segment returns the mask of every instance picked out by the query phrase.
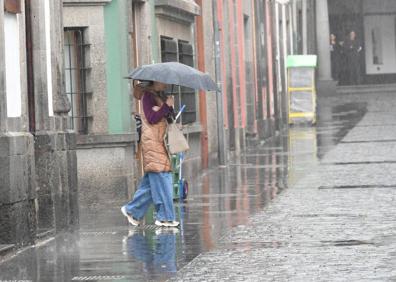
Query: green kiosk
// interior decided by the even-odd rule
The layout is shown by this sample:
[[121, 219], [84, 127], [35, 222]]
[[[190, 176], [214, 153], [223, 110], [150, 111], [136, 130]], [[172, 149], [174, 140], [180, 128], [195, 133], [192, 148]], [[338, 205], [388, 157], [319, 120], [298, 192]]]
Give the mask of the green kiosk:
[[317, 64], [317, 55], [291, 55], [287, 57], [288, 81], [288, 118], [289, 124], [302, 123], [300, 122], [315, 124], [316, 122], [316, 94], [315, 71]]

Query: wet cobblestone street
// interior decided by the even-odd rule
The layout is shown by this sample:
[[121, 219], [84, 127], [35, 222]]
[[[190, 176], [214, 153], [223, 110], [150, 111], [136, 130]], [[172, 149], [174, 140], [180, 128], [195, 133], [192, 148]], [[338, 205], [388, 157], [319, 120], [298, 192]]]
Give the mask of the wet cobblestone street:
[[29, 248], [0, 263], [0, 280], [55, 281], [186, 281], [396, 281], [396, 143], [395, 100], [392, 94], [348, 95], [319, 99], [319, 123], [314, 127], [293, 127], [272, 140], [247, 150], [238, 158], [233, 159], [226, 168], [218, 168], [207, 171], [192, 183], [187, 203], [176, 205], [181, 224], [180, 230], [162, 230], [154, 227], [148, 217], [147, 225], [135, 229], [129, 226], [119, 211], [120, 203], [112, 203], [100, 210], [89, 207], [81, 207], [81, 230], [73, 234], [66, 233], [40, 246]]
[[341, 99], [367, 102], [367, 112], [361, 121], [343, 138], [339, 144], [328, 152], [316, 163], [305, 167], [306, 173], [263, 210], [250, 218], [248, 224], [235, 227], [228, 234], [221, 238], [222, 247], [202, 255], [182, 270], [174, 280], [179, 281], [346, 281], [396, 281], [396, 184], [395, 175], [396, 163], [394, 109], [395, 103], [391, 95], [382, 94], [378, 96], [357, 96], [351, 95]]

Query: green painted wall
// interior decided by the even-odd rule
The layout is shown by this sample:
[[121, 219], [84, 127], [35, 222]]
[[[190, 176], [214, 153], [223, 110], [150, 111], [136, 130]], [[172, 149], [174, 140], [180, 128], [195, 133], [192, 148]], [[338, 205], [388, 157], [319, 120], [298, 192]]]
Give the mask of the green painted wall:
[[106, 65], [108, 115], [109, 129], [109, 133], [123, 133], [130, 132], [131, 124], [129, 87], [128, 86], [129, 80], [122, 78], [127, 76], [129, 70], [128, 45], [128, 18], [127, 14], [129, 7], [127, 0], [113, 0], [104, 8], [105, 28]]

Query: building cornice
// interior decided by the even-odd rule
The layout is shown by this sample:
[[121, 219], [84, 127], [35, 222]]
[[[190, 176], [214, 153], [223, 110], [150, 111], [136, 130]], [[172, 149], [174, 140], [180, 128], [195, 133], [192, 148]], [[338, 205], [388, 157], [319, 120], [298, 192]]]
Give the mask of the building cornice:
[[176, 21], [191, 23], [195, 21], [195, 16], [200, 15], [200, 7], [192, 0], [156, 0], [155, 3], [156, 11], [156, 15], [165, 17], [170, 19]]
[[103, 6], [111, 2], [113, 0], [63, 0], [63, 6]]

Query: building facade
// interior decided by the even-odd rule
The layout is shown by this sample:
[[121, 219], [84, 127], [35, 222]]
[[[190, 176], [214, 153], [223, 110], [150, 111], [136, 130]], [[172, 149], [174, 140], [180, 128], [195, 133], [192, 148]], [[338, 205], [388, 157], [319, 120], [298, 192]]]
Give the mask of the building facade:
[[[6, 7], [0, 14], [0, 50], [5, 62], [0, 69], [0, 117], [2, 164], [2, 177], [10, 183], [1, 186], [1, 220], [0, 243], [32, 243], [38, 234], [51, 234], [55, 231], [77, 223], [79, 218], [82, 224], [93, 222], [90, 216], [108, 208], [115, 209], [132, 196], [142, 172], [139, 160], [135, 158], [136, 140], [134, 114], [141, 112], [140, 102], [134, 99], [131, 81], [125, 78], [130, 70], [139, 65], [171, 61], [178, 61], [210, 74], [221, 89], [221, 93], [197, 91], [183, 87], [169, 89], [176, 97], [176, 110], [186, 104], [186, 110], [180, 118], [191, 149], [186, 155], [184, 175], [192, 181], [203, 169], [227, 164], [229, 157], [238, 154], [250, 144], [255, 144], [280, 132], [287, 127], [287, 76], [285, 64], [286, 56], [312, 47], [304, 46], [303, 27], [304, 9], [303, 1], [267, 0], [258, 1], [154, 0], [64, 0], [60, 2], [47, 0], [13, 1], [0, 0], [0, 7]], [[25, 210], [23, 214], [17, 209], [20, 205]], [[12, 3], [21, 4], [15, 8]]]
[[197, 171], [226, 163], [229, 156], [238, 153], [246, 147], [247, 142], [256, 142], [274, 135], [286, 126], [287, 106], [285, 56], [295, 51], [293, 45], [292, 6], [290, 2], [266, 1], [195, 1], [191, 0], [173, 1], [149, 0], [145, 1], [75, 0], [64, 0], [65, 72], [66, 92], [73, 108], [69, 113], [70, 122], [77, 134], [78, 174], [80, 190], [80, 207], [94, 210], [105, 202], [108, 206], [116, 207], [132, 194], [142, 173], [139, 161], [135, 159], [136, 138], [133, 115], [142, 111], [141, 103], [133, 98], [130, 80], [125, 80], [129, 70], [140, 65], [160, 62], [177, 61], [209, 73], [222, 89], [221, 93], [197, 91], [183, 87], [170, 88], [176, 99], [176, 110], [186, 104], [186, 110], [180, 118], [191, 149], [186, 155], [184, 170], [185, 177], [190, 180], [197, 176]]
[[34, 243], [39, 238], [50, 236], [56, 232], [78, 224], [78, 212], [77, 203], [78, 195], [75, 142], [75, 134], [68, 129], [66, 116], [71, 106], [63, 90], [63, 66], [62, 5], [55, 1], [15, 1], [1, 0], [0, 5], [0, 78], [0, 164], [1, 170], [0, 193], [0, 244], [6, 245], [6, 248]]
[[[65, 91], [71, 104], [71, 110], [68, 115], [70, 129], [76, 131], [77, 149], [77, 162], [80, 193], [79, 204], [82, 215], [93, 213], [97, 210], [105, 210], [104, 207], [117, 207], [120, 202], [125, 201], [135, 185], [134, 152], [135, 137], [132, 126], [133, 115], [131, 94], [129, 80], [125, 79], [131, 67], [131, 45], [130, 26], [132, 14], [132, 2], [127, 0], [110, 1], [86, 0], [87, 1], [63, 0], [63, 22], [65, 77]], [[81, 216], [82, 223], [87, 222], [86, 216]]]

